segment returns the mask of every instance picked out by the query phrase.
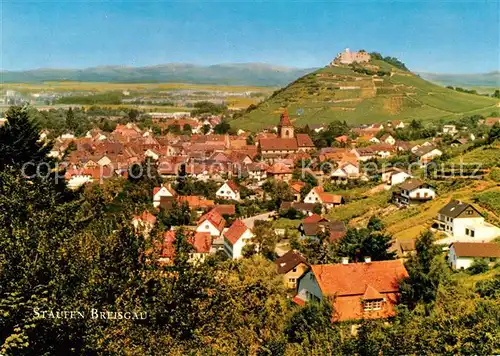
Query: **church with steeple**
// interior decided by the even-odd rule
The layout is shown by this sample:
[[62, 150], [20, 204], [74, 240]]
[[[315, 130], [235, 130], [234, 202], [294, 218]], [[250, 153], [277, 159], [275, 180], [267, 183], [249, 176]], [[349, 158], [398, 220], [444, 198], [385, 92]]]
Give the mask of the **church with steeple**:
[[299, 152], [307, 152], [313, 150], [315, 147], [311, 138], [306, 134], [295, 134], [295, 128], [290, 119], [287, 111], [285, 110], [281, 115], [276, 138], [263, 138], [259, 140], [259, 151], [264, 159], [284, 158], [291, 154]]

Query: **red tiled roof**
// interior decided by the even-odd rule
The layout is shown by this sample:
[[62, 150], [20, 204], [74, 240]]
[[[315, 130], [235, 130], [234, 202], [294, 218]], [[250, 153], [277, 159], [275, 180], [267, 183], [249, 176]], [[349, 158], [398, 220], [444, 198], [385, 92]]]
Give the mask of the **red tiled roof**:
[[138, 215], [134, 216], [133, 220], [138, 220], [150, 223], [151, 224], [155, 224], [157, 219], [156, 218], [154, 215], [149, 212], [150, 211], [145, 210], [141, 215]]
[[500, 117], [490, 117], [485, 119], [485, 125], [489, 126], [493, 126], [497, 123], [500, 123]]
[[298, 150], [297, 140], [294, 138], [264, 138], [259, 140], [261, 150], [268, 151], [273, 150], [271, 151], [280, 150]]
[[292, 126], [292, 124], [289, 118], [288, 112], [286, 110], [281, 114], [280, 121], [280, 126]]
[[300, 147], [315, 147], [315, 146], [312, 140], [308, 134], [298, 133], [296, 136], [297, 146]]
[[370, 285], [380, 293], [396, 292], [399, 290], [398, 281], [402, 278], [409, 276], [401, 260], [392, 260], [390, 261], [375, 261], [368, 263], [333, 264], [321, 265], [312, 265], [311, 267], [323, 294], [329, 296], [364, 295], [368, 284]]
[[214, 201], [212, 200], [205, 199], [204, 197], [196, 196], [177, 196], [177, 201], [181, 203], [186, 202], [190, 208], [202, 208], [213, 207], [214, 205]]
[[348, 141], [349, 137], [346, 135], [341, 135], [343, 136], [339, 136], [334, 139], [338, 142], [345, 143]]
[[175, 248], [174, 244], [175, 238], [175, 231], [171, 230], [166, 232], [163, 235], [163, 242], [161, 252], [161, 257], [168, 258], [173, 258], [175, 254]]
[[209, 253], [211, 249], [212, 245], [212, 238], [209, 232], [196, 232], [192, 237], [188, 238], [188, 241], [192, 244], [194, 248], [197, 253]]
[[218, 211], [215, 208], [210, 211], [204, 215], [199, 218], [198, 222], [198, 226], [202, 224], [203, 222], [208, 221], [215, 227], [216, 227], [218, 231], [222, 231], [225, 225], [226, 221]]
[[240, 190], [238, 186], [234, 181], [230, 180], [229, 180], [227, 181], [226, 182], [226, 183], [231, 190], [236, 193]]
[[289, 167], [282, 163], [275, 163], [267, 169], [267, 173], [274, 174], [288, 174], [292, 173], [292, 171]]
[[215, 212], [216, 211], [222, 215], [231, 215], [229, 216], [235, 215], [236, 211], [235, 210], [235, 205], [233, 204], [219, 204], [214, 207]]
[[[325, 265], [313, 265], [311, 268], [323, 294], [334, 299], [333, 305], [334, 311], [333, 320], [369, 319], [390, 317], [395, 315], [395, 306], [398, 300], [399, 290], [398, 280], [409, 276], [401, 260], [393, 261], [381, 261], [366, 263], [360, 263]], [[363, 305], [363, 300], [379, 299], [384, 298], [381, 309], [377, 310], [365, 311]]]
[[299, 193], [301, 190], [305, 185], [305, 183], [301, 181], [295, 181], [297, 182], [290, 183], [290, 188], [296, 192]]
[[315, 214], [313, 214], [307, 217], [302, 221], [305, 223], [316, 223], [321, 221], [325, 219], [326, 221], [325, 217], [324, 219], [321, 215]]
[[236, 219], [233, 223], [229, 229], [224, 233], [224, 237], [233, 245], [235, 244], [248, 229], [248, 228], [242, 220]]

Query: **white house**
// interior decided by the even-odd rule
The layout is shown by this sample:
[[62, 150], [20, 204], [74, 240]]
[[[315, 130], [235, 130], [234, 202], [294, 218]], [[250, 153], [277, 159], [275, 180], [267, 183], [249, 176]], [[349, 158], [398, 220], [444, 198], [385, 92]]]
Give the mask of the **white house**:
[[331, 173], [331, 177], [334, 178], [343, 178], [341, 179], [355, 178], [359, 177], [360, 172], [359, 167], [359, 166], [354, 164], [350, 162], [346, 162], [342, 164], [336, 169], [336, 170]]
[[163, 185], [159, 187], [155, 187], [153, 191], [153, 206], [156, 207], [160, 206], [161, 199], [162, 197], [173, 198], [176, 196], [176, 192], [172, 189], [170, 185], [167, 186]]
[[471, 266], [475, 259], [486, 259], [488, 263], [493, 263], [500, 258], [500, 246], [496, 243], [465, 242], [455, 242], [450, 245], [448, 256], [448, 262], [451, 268], [455, 270], [466, 269]]
[[410, 178], [413, 178], [413, 176], [405, 171], [395, 167], [392, 167], [387, 169], [380, 171], [381, 175], [381, 178], [382, 182], [391, 187], [402, 183], [406, 180]]
[[239, 201], [240, 199], [240, 191], [238, 187], [235, 182], [228, 180], [222, 185], [216, 193], [216, 197], [219, 199], [234, 200]]
[[395, 145], [396, 141], [393, 136], [389, 134], [386, 134], [381, 137], [380, 138], [380, 142], [392, 145]]
[[313, 204], [320, 203], [324, 208], [329, 209], [342, 204], [344, 200], [342, 196], [324, 192], [323, 188], [318, 186], [313, 188], [304, 198], [304, 203], [309, 203]]
[[441, 209], [438, 214], [435, 224], [438, 230], [442, 231], [450, 235], [453, 241], [470, 242], [478, 241], [483, 242], [489, 241], [500, 235], [500, 228], [486, 222], [484, 218], [476, 208], [470, 204], [457, 200], [453, 200]]
[[242, 252], [245, 245], [252, 239], [254, 235], [251, 230], [247, 227], [243, 221], [239, 219], [234, 221], [234, 222], [228, 230], [223, 233], [224, 241], [224, 250], [229, 257], [233, 259], [237, 259], [242, 257]]
[[211, 236], [216, 237], [220, 236], [225, 226], [226, 222], [222, 215], [218, 213], [216, 209], [212, 209], [212, 210], [199, 218], [197, 225], [196, 232], [208, 232]]
[[425, 144], [414, 150], [412, 148], [412, 152], [419, 158], [419, 162], [423, 163], [427, 163], [438, 157], [440, 157], [443, 153], [443, 152], [431, 144], [429, 145], [425, 145]]
[[398, 190], [393, 193], [393, 202], [399, 205], [406, 205], [417, 204], [425, 202], [434, 199], [436, 195], [436, 191], [433, 187], [419, 179], [407, 179], [402, 183], [398, 186]]

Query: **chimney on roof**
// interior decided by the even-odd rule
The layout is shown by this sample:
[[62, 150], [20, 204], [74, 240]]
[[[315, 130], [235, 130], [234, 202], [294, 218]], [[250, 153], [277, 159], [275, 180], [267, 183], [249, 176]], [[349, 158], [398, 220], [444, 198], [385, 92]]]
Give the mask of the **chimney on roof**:
[[371, 263], [371, 257], [369, 256], [365, 256], [364, 260], [366, 264], [367, 263]]
[[347, 257], [342, 257], [342, 264], [348, 264], [349, 262], [349, 258]]

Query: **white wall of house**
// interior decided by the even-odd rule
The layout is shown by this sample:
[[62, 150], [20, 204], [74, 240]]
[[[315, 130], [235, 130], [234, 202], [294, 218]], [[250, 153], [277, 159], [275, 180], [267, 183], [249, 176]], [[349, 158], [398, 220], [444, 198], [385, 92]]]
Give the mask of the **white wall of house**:
[[104, 156], [100, 159], [99, 159], [97, 163], [101, 166], [105, 166], [110, 164], [111, 162], [111, 160], [106, 156]]
[[153, 151], [149, 149], [144, 153], [146, 157], [149, 157], [153, 159], [153, 160], [157, 160], [159, 159], [159, 155]]
[[236, 242], [233, 246], [231, 243], [226, 239], [228, 238], [224, 238], [224, 250], [229, 257], [233, 259], [238, 259], [242, 257], [242, 251], [244, 247], [254, 235], [249, 228], [242, 235]]
[[434, 189], [430, 188], [418, 188], [409, 192], [408, 196], [412, 199], [425, 198], [434, 199], [436, 195]]
[[74, 175], [73, 174], [67, 183], [68, 188], [71, 189], [76, 189], [87, 183], [92, 183], [93, 180], [91, 176], [87, 175]]
[[315, 297], [321, 300], [323, 296], [321, 290], [313, 272], [309, 271], [300, 278], [298, 288], [298, 292], [297, 297], [305, 301], [309, 301]]
[[322, 203], [322, 202], [319, 196], [316, 192], [314, 188], [305, 196], [304, 201], [306, 203]]
[[171, 197], [173, 196], [171, 192], [166, 188], [168, 187], [163, 186], [153, 197], [153, 206], [156, 207], [160, 206], [160, 203], [161, 197]]
[[452, 246], [449, 251], [448, 254], [448, 262], [452, 269], [456, 270], [461, 269], [465, 269], [469, 268], [472, 264], [475, 258], [469, 257], [456, 256], [454, 246]]
[[391, 186], [394, 186], [402, 183], [407, 179], [412, 177], [411, 175], [405, 172], [398, 172], [390, 175], [390, 177], [389, 181]]
[[218, 237], [220, 235], [220, 231], [208, 220], [204, 220], [202, 223], [197, 226], [196, 232], [208, 232], [212, 236]]
[[240, 193], [234, 191], [229, 187], [227, 183], [224, 183], [219, 189], [216, 193], [216, 197], [220, 199], [223, 199], [240, 200]]

